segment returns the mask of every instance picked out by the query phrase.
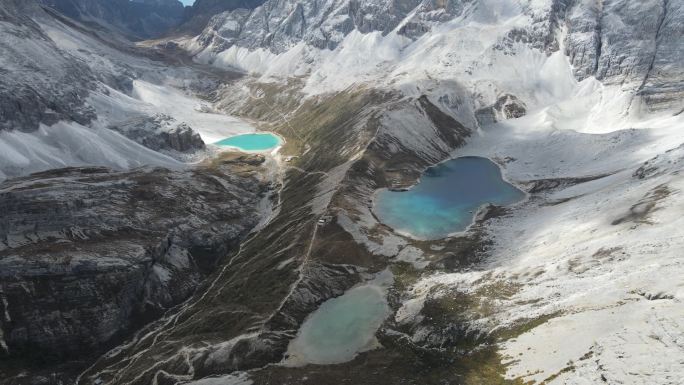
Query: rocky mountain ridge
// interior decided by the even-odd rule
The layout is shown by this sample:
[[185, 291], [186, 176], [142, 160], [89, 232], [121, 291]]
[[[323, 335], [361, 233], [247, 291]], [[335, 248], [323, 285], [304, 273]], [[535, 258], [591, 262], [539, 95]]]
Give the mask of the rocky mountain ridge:
[[[400, 46], [399, 51], [428, 43], [427, 36], [439, 36], [445, 31], [473, 22], [500, 23], [501, 31], [490, 47], [511, 55], [519, 55], [519, 43], [549, 54], [563, 48], [563, 53], [568, 56], [577, 81], [592, 76], [608, 85], [619, 85], [636, 93], [647, 106], [658, 109], [670, 109], [680, 99], [684, 88], [680, 66], [674, 64], [683, 54], [679, 40], [684, 12], [679, 2], [656, 0], [633, 2], [625, 0], [598, 1], [590, 0], [508, 1], [468, 1], [456, 0], [439, 3], [431, 1], [332, 1], [268, 1], [253, 10], [236, 10], [216, 15], [197, 40], [201, 48], [211, 52], [210, 57], [220, 57], [222, 52], [232, 55], [244, 48], [250, 51], [266, 50], [277, 55], [299, 56], [299, 43], [321, 50], [335, 50], [354, 31], [364, 34], [380, 33], [384, 36], [394, 35], [398, 38], [385, 38], [388, 44]], [[250, 55], [241, 54], [230, 64], [259, 73], [265, 70], [250, 67], [248, 59], [243, 66], [238, 57]], [[316, 56], [308, 53], [295, 60], [317, 62]], [[317, 65], [306, 66], [308, 71], [315, 70]], [[462, 71], [471, 72], [473, 68], [461, 67]], [[502, 89], [501, 93], [513, 91]]]

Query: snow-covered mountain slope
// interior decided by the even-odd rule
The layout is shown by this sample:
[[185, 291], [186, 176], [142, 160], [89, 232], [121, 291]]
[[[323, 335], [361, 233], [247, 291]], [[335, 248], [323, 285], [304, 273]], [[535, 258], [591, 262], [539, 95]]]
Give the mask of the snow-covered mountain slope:
[[149, 135], [186, 135], [178, 127], [185, 124], [199, 133], [204, 141], [211, 143], [235, 133], [253, 131], [252, 127], [235, 118], [212, 112], [211, 103], [203, 101], [194, 96], [196, 90], [216, 82], [214, 75], [188, 68], [170, 66], [162, 61], [154, 61], [144, 56], [128, 43], [115, 39], [108, 40], [78, 23], [46, 12], [34, 1], [3, 0], [0, 41], [4, 53], [0, 58], [0, 145], [0, 180], [52, 168], [71, 166], [99, 165], [122, 169], [146, 165], [156, 165], [174, 168], [185, 167], [179, 160], [193, 159], [192, 154], [184, 154], [181, 150], [192, 153], [202, 149], [204, 145], [182, 146], [178, 148], [148, 148], [135, 130], [120, 129], [162, 113], [171, 117], [170, 123], [151, 127]]
[[354, 83], [372, 83], [396, 88], [425, 78], [457, 80], [473, 91], [476, 103], [493, 103], [499, 93], [521, 94], [524, 102], [532, 106], [548, 103], [550, 98], [566, 89], [568, 67], [579, 81], [592, 75], [606, 84], [636, 96], [629, 105], [637, 109], [642, 101], [650, 108], [660, 109], [681, 108], [682, 69], [678, 62], [683, 55], [681, 43], [683, 11], [681, 2], [655, 0], [640, 2], [621, 0], [602, 1], [520, 0], [490, 0], [468, 1], [455, 0], [442, 3], [427, 1], [269, 1], [252, 11], [238, 10], [217, 15], [202, 34], [188, 47], [198, 52], [197, 59], [219, 66], [233, 66], [267, 77], [307, 76], [307, 91], [316, 93], [343, 89]]

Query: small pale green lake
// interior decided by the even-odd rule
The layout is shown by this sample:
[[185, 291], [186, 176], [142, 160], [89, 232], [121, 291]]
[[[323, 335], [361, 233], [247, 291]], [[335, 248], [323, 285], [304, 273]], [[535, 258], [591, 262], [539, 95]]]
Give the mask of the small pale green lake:
[[222, 147], [229, 147], [236, 148], [242, 151], [253, 152], [272, 150], [282, 144], [282, 140], [276, 135], [269, 133], [251, 133], [249, 134], [245, 134], [232, 136], [217, 142], [213, 144]]
[[[376, 332], [390, 312], [386, 299], [386, 283], [380, 282], [376, 278], [377, 282], [365, 284], [354, 288], [339, 297], [331, 299], [325, 302], [305, 320], [296, 338], [290, 343], [289, 350], [290, 359], [295, 363], [332, 364], [350, 361], [359, 353], [377, 347], [378, 343], [375, 337]], [[382, 273], [379, 280], [391, 280], [391, 274]]]

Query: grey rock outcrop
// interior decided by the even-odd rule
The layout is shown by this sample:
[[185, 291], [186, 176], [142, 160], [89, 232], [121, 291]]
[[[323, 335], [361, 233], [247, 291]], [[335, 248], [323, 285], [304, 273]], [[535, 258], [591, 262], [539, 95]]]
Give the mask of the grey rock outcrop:
[[495, 104], [476, 110], [475, 115], [479, 125], [482, 126], [495, 123], [503, 120], [522, 117], [526, 114], [526, 109], [525, 104], [514, 95], [506, 94], [498, 98]]
[[0, 210], [3, 214], [0, 231], [0, 348], [5, 356], [23, 360], [59, 361], [100, 351], [142, 323], [154, 318], [162, 311], [183, 301], [193, 292], [200, 281], [231, 251], [259, 220], [257, 207], [265, 188], [258, 175], [260, 157], [246, 156], [219, 161], [210, 166], [179, 172], [162, 169], [140, 169], [128, 172], [115, 172], [102, 168], [74, 168], [49, 171], [6, 182], [0, 185]]
[[162, 137], [166, 145], [175, 150], [181, 152], [189, 152], [204, 149], [205, 145], [198, 133], [193, 130], [190, 126], [185, 123], [181, 123], [167, 132], [162, 133]]
[[164, 114], [155, 114], [157, 115], [137, 118], [115, 125], [108, 127], [117, 131], [143, 145], [153, 150], [167, 153], [171, 155], [178, 155], [175, 153], [190, 153], [205, 149], [205, 144], [198, 133], [191, 128], [188, 124], [182, 122], [178, 122], [171, 116]]

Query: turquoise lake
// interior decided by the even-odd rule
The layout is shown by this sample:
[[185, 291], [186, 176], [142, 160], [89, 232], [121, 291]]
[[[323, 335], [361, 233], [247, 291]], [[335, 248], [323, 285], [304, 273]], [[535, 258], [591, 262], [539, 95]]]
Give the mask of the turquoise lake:
[[281, 139], [276, 135], [268, 133], [252, 133], [248, 134], [237, 135], [227, 138], [215, 143], [215, 145], [223, 147], [234, 147], [244, 151], [263, 151], [270, 150], [282, 144]]
[[289, 347], [289, 352], [293, 359], [298, 362], [318, 364], [330, 364], [346, 362], [354, 358], [357, 353], [371, 349], [377, 345], [375, 334], [390, 311], [385, 298], [385, 292], [381, 287], [374, 285], [364, 285], [352, 289], [341, 296], [324, 302], [303, 324], [298, 335], [291, 343]]
[[453, 233], [465, 230], [472, 222], [476, 211], [482, 205], [488, 203], [504, 206], [518, 202], [525, 198], [525, 193], [503, 179], [500, 168], [489, 159], [480, 157], [462, 157], [447, 161], [426, 170], [417, 185], [407, 191], [392, 191], [384, 189], [377, 193], [373, 210], [381, 222], [400, 232], [419, 239], [432, 240], [444, 238]]

